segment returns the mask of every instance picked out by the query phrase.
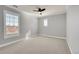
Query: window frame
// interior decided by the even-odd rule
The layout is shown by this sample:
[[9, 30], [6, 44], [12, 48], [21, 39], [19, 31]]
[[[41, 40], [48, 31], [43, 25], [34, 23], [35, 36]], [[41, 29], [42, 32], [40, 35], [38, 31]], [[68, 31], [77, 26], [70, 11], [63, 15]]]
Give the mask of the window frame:
[[[5, 9], [3, 14], [4, 22], [4, 38], [9, 38], [17, 36], [21, 35], [20, 34], [20, 25], [19, 27], [20, 23], [20, 15], [17, 13], [6, 10]], [[18, 33], [14, 34], [6, 34], [6, 14], [10, 14], [16, 16], [18, 16]]]
[[43, 24], [44, 27], [47, 27], [48, 25], [48, 19], [44, 19]]

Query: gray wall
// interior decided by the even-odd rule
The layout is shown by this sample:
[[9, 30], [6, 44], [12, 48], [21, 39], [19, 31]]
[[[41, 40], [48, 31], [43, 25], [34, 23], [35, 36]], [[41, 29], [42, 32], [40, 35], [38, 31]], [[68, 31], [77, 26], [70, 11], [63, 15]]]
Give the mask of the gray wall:
[[[36, 35], [37, 34], [37, 20], [36, 20], [38, 18], [35, 17], [27, 14], [28, 14], [21, 11], [18, 11], [18, 10], [4, 6], [0, 6], [0, 44], [8, 43], [25, 37], [27, 33], [28, 34], [28, 31], [31, 31], [31, 32], [33, 35]], [[20, 17], [20, 22], [19, 23], [20, 23], [20, 35], [19, 36], [15, 36], [15, 37], [7, 38], [7, 39], [4, 39], [4, 17], [3, 16], [4, 16], [3, 13], [4, 10], [7, 10], [12, 12], [18, 13], [21, 17]], [[29, 35], [31, 35], [30, 33]], [[31, 30], [32, 30], [32, 31]]]
[[21, 26], [22, 36], [24, 35], [25, 37], [30, 31], [31, 33], [29, 34], [33, 35], [37, 35], [37, 24], [38, 26], [37, 21], [37, 17], [31, 15], [24, 12], [21, 12], [21, 20], [22, 18], [21, 22]]
[[69, 47], [71, 51], [71, 53], [79, 53], [79, 6], [67, 6], [67, 40]]
[[4, 39], [4, 10], [6, 10], [14, 12], [19, 14], [19, 12], [15, 10], [4, 6], [0, 6], [0, 44], [1, 44], [13, 41], [18, 39], [22, 37], [21, 36], [17, 36], [10, 38]]
[[[38, 29], [38, 34], [43, 34], [51, 36], [64, 37], [66, 37], [66, 14], [60, 14], [58, 15], [54, 15], [43, 17], [38, 19], [38, 23], [39, 23], [38, 27], [39, 31]], [[48, 19], [48, 26], [46, 27], [43, 26], [43, 23], [44, 19]]]

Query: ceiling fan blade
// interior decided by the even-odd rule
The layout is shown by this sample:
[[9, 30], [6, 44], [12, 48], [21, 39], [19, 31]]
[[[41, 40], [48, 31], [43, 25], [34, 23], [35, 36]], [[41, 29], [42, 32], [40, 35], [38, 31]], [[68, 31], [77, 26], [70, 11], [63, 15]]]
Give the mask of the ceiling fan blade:
[[38, 10], [34, 10], [32, 11], [39, 12]]
[[13, 5], [13, 7], [18, 8], [18, 6], [17, 5]]
[[46, 10], [45, 9], [45, 8], [41, 10], [42, 11]]
[[35, 10], [32, 10], [36, 12], [41, 12], [47, 9], [44, 8], [42, 9], [43, 8], [39, 8]]

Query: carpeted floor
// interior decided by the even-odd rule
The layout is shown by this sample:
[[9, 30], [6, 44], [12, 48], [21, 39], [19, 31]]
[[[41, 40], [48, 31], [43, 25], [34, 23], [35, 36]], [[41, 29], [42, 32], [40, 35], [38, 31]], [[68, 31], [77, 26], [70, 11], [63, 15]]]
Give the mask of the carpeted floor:
[[41, 37], [34, 37], [28, 40], [24, 39], [21, 41], [10, 45], [5, 47], [0, 48], [0, 53], [1, 53], [10, 54], [8, 53], [13, 54], [70, 54], [70, 51], [67, 44], [66, 40], [62, 39], [51, 38]]

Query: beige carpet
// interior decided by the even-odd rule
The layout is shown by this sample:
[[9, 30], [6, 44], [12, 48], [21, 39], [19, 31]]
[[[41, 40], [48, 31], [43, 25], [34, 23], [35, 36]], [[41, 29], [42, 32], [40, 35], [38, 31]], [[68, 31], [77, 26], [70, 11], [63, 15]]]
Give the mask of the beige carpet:
[[21, 41], [14, 44], [12, 44], [8, 46], [0, 48], [0, 53], [4, 53], [9, 54], [9, 53], [13, 54], [17, 53], [18, 54], [69, 54], [70, 52], [67, 44], [65, 40], [63, 39], [50, 38], [42, 37], [34, 37], [28, 40], [24, 39]]

